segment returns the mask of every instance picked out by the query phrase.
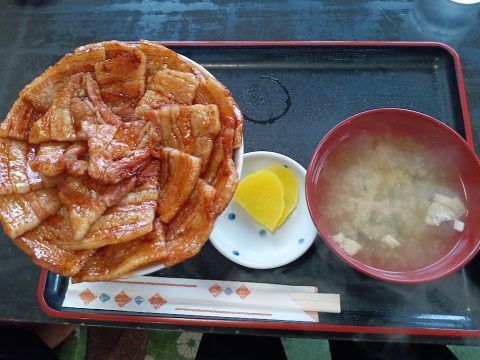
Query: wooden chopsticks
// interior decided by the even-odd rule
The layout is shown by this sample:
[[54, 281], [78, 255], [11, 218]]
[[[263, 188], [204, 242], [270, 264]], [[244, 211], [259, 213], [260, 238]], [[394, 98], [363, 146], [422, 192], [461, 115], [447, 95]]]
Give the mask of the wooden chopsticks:
[[323, 312], [332, 313], [341, 313], [340, 298], [340, 294], [314, 293], [310, 293], [298, 292], [296, 293], [290, 293], [288, 294], [291, 299], [300, 306], [302, 310], [307, 311]]

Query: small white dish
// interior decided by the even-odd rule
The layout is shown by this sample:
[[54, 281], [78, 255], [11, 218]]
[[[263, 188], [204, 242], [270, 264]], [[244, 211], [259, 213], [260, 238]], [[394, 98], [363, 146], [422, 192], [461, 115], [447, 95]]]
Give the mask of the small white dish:
[[271, 152], [260, 151], [243, 154], [243, 163], [242, 178], [256, 171], [275, 165], [283, 165], [293, 171], [297, 178], [298, 184], [298, 204], [281, 227], [272, 233], [250, 217], [234, 199], [216, 221], [214, 228], [210, 236], [210, 241], [220, 253], [235, 263], [251, 268], [260, 269], [270, 269], [285, 265], [297, 259], [309, 249], [316, 237], [317, 232], [309, 213], [306, 200], [305, 189], [306, 170], [294, 160], [284, 155]]

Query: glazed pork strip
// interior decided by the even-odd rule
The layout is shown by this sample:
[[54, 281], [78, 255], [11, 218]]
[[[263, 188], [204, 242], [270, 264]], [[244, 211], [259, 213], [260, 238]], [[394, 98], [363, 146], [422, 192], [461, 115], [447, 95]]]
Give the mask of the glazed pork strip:
[[30, 131], [29, 138], [29, 142], [36, 144], [44, 142], [57, 141], [64, 141], [73, 142], [86, 139], [86, 134], [82, 132], [82, 127], [84, 123], [93, 124], [108, 124], [115, 125], [122, 122], [107, 106], [100, 97], [100, 91], [97, 84], [90, 74], [86, 73], [80, 73], [71, 76], [65, 87], [54, 100], [52, 105], [44, 115], [34, 123]]
[[216, 176], [212, 184], [216, 191], [215, 193], [214, 204], [215, 214], [221, 214], [228, 205], [233, 197], [235, 191], [238, 184], [238, 175], [235, 166], [234, 162], [231, 158], [222, 163]]
[[146, 110], [141, 112], [145, 120], [149, 121], [159, 129], [162, 144], [176, 149], [199, 158], [202, 160], [202, 171], [206, 168], [208, 160], [212, 151], [214, 142], [220, 131], [220, 120], [217, 105], [192, 105], [188, 106], [178, 105], [169, 105], [156, 110]]
[[67, 83], [71, 75], [83, 72], [94, 72], [94, 64], [105, 60], [105, 51], [103, 47], [98, 47], [78, 54], [67, 54], [58, 62], [54, 65], [50, 67], [21, 91], [20, 98], [25, 100], [41, 113], [45, 113], [52, 105], [54, 100], [63, 89]]
[[26, 232], [35, 228], [43, 221], [50, 216], [57, 213], [61, 205], [57, 193], [56, 189], [42, 189], [23, 194], [16, 194], [0, 196], [0, 219], [4, 231], [9, 237], [14, 238], [19, 236]]
[[116, 279], [126, 275], [136, 269], [160, 260], [167, 255], [163, 226], [158, 217], [154, 222], [153, 231], [135, 240], [124, 243], [105, 246], [97, 251], [88, 261], [82, 269], [72, 280], [75, 283], [85, 281], [106, 281]]
[[138, 48], [145, 54], [147, 63], [147, 76], [150, 76], [158, 71], [167, 69], [190, 73], [196, 73], [189, 62], [183, 59], [175, 52], [159, 44], [153, 42], [142, 40]]
[[4, 121], [0, 123], [0, 138], [7, 138], [15, 140], [27, 141], [29, 136], [30, 130], [34, 122], [38, 120], [43, 114], [37, 110], [27, 101], [19, 97], [14, 104], [7, 115]]
[[166, 223], [170, 222], [190, 197], [199, 179], [201, 167], [201, 161], [200, 159], [174, 149], [165, 147], [153, 155], [160, 159], [160, 165], [159, 181], [160, 193], [158, 201], [158, 213], [162, 222]]
[[236, 170], [235, 164], [232, 158], [233, 152], [234, 130], [227, 127], [222, 129], [222, 134], [215, 139], [213, 149], [205, 170], [201, 176], [205, 181], [214, 187], [216, 191], [215, 198], [215, 211], [217, 215], [223, 212], [232, 199], [238, 183], [238, 174]]
[[12, 239], [15, 244], [32, 258], [34, 262], [44, 268], [64, 276], [75, 276], [84, 265], [93, 254], [96, 250], [80, 251], [75, 251], [65, 250], [59, 247], [56, 243], [70, 239], [72, 235], [69, 221], [65, 209], [61, 208], [57, 214], [49, 217], [37, 227], [25, 233], [22, 236]]
[[[165, 105], [177, 103], [178, 104], [191, 105], [195, 96], [199, 81], [196, 76], [190, 73], [181, 72], [167, 69], [156, 72], [147, 80], [146, 91], [136, 108], [149, 109], [158, 109]], [[142, 111], [136, 110], [137, 114]]]
[[222, 129], [227, 128], [233, 129], [234, 133], [234, 137], [233, 148], [235, 149], [240, 147], [242, 143], [243, 129], [243, 117], [239, 108], [232, 96], [231, 92], [224, 86], [215, 79], [207, 79], [200, 82], [194, 101], [195, 104], [214, 104], [218, 105], [222, 125]]
[[0, 195], [11, 194], [21, 194], [40, 189], [52, 187], [56, 184], [54, 179], [50, 179], [32, 170], [29, 163], [35, 158], [35, 149], [25, 142], [6, 139], [0, 139]]
[[31, 161], [30, 165], [33, 170], [41, 173], [47, 176], [54, 176], [60, 174], [66, 170], [64, 165], [61, 160], [67, 149], [73, 144], [68, 142], [49, 142], [47, 143], [43, 143], [38, 147], [35, 158]]
[[51, 142], [40, 144], [36, 152], [36, 157], [29, 163], [32, 169], [46, 176], [55, 176], [66, 171], [69, 173], [75, 172], [76, 166], [85, 161], [81, 160], [88, 150], [86, 143]]
[[60, 200], [67, 210], [72, 229], [73, 240], [81, 240], [92, 226], [108, 208], [115, 205], [125, 197], [133, 188], [135, 184], [135, 177], [125, 179], [114, 185], [104, 185], [96, 182], [88, 176], [79, 178], [73, 177], [68, 177], [60, 182], [58, 186], [58, 195]]
[[131, 119], [134, 115], [134, 111], [140, 98], [144, 95], [145, 91], [146, 57], [141, 51], [132, 46], [111, 42], [104, 45], [106, 50], [107, 58], [105, 61], [95, 64], [95, 73], [96, 79], [99, 85], [102, 98], [115, 114], [120, 116], [125, 119]]
[[166, 266], [172, 266], [181, 262], [197, 254], [208, 239], [215, 220], [214, 203], [215, 189], [207, 184], [202, 180], [199, 180], [195, 189], [186, 205], [182, 209], [169, 224], [166, 231], [167, 255], [161, 262]]
[[114, 126], [110, 125], [87, 125], [86, 130], [88, 137], [88, 145], [90, 158], [88, 165], [88, 174], [94, 179], [105, 184], [115, 184], [128, 177], [133, 176], [142, 170], [151, 157], [151, 148], [155, 146], [158, 141], [158, 135], [151, 123], [140, 121], [134, 121]]
[[58, 243], [59, 246], [65, 249], [74, 250], [96, 249], [107, 245], [120, 243], [130, 241], [147, 234], [153, 230], [153, 223], [157, 206], [158, 192], [158, 181], [159, 163], [155, 160], [150, 163], [138, 176], [135, 186], [118, 204], [108, 209], [90, 228], [86, 235], [81, 240], [74, 240], [72, 235], [70, 239]]

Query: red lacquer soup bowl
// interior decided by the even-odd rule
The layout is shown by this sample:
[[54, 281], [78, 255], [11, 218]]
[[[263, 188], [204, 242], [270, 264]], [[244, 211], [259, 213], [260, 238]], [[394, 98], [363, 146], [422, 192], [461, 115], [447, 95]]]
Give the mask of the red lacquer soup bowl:
[[[397, 283], [419, 283], [434, 280], [448, 275], [462, 268], [475, 256], [480, 247], [480, 162], [474, 151], [459, 134], [441, 122], [427, 115], [410, 110], [391, 108], [385, 108], [366, 111], [355, 115], [341, 122], [326, 135], [317, 146], [309, 163], [306, 179], [306, 193], [309, 210], [314, 223], [323, 240], [339, 258], [352, 267], [374, 278]], [[398, 271], [387, 270], [367, 264], [341, 250], [332, 239], [331, 227], [323, 211], [322, 196], [319, 196], [319, 186], [320, 176], [334, 149], [342, 143], [350, 141], [361, 134], [382, 134], [397, 135], [411, 137], [434, 153], [439, 150], [445, 155], [445, 162], [451, 163], [451, 169], [456, 172], [464, 192], [463, 198], [467, 212], [462, 219], [465, 225], [463, 230], [456, 235], [451, 248], [448, 252], [433, 260], [429, 264]], [[419, 251], [424, 251], [424, 247], [419, 246]]]

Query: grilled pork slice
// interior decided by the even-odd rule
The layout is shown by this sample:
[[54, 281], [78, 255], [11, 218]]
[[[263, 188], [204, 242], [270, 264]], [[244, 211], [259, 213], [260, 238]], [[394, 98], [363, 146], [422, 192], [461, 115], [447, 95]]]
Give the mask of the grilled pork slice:
[[88, 145], [90, 157], [88, 165], [88, 174], [97, 181], [107, 184], [115, 184], [127, 177], [135, 175], [142, 170], [151, 156], [151, 148], [155, 145], [158, 140], [158, 136], [151, 123], [139, 121], [135, 121], [114, 126], [110, 125], [89, 125], [85, 128], [88, 135]]
[[212, 151], [204, 170], [202, 173], [202, 178], [210, 184], [212, 184], [216, 177], [222, 165], [230, 159], [232, 159], [233, 153], [234, 130], [232, 128], [224, 127], [223, 126], [221, 134], [214, 140]]
[[68, 83], [67, 86], [58, 94], [49, 110], [38, 120], [32, 126], [28, 142], [36, 144], [48, 141], [68, 141], [72, 142], [78, 140], [75, 132], [74, 121], [70, 113], [70, 104], [72, 97], [71, 88]]
[[114, 42], [104, 43], [107, 55], [107, 60], [96, 64], [95, 69], [96, 79], [99, 85], [101, 96], [114, 113], [124, 118], [129, 118], [133, 115], [135, 107], [140, 99], [144, 94], [145, 90], [146, 57], [142, 52], [134, 47]]
[[215, 104], [219, 107], [220, 116], [222, 124], [222, 128], [230, 128], [234, 130], [234, 137], [233, 148], [238, 148], [242, 145], [243, 127], [243, 117], [239, 108], [232, 96], [231, 92], [215, 79], [208, 79], [201, 82], [198, 87], [196, 95], [194, 99], [194, 104]]
[[142, 266], [161, 260], [167, 254], [163, 226], [158, 218], [154, 222], [154, 226], [153, 231], [144, 236], [132, 241], [124, 243], [105, 246], [97, 251], [88, 261], [83, 268], [72, 280], [74, 283], [86, 281], [105, 281], [119, 278]]
[[66, 207], [72, 228], [73, 240], [81, 240], [92, 226], [108, 208], [114, 206], [126, 196], [133, 188], [136, 180], [134, 177], [128, 178], [115, 185], [106, 185], [100, 184], [86, 176], [81, 178], [69, 177], [59, 183], [58, 188], [58, 194], [61, 202]]
[[235, 165], [232, 159], [228, 159], [228, 160], [222, 163], [216, 176], [212, 184], [216, 191], [214, 201], [214, 208], [217, 215], [223, 212], [230, 202], [233, 197], [235, 191], [238, 184], [238, 175], [236, 170]]
[[72, 142], [86, 139], [86, 135], [81, 131], [83, 123], [98, 124], [110, 124], [115, 125], [121, 123], [121, 120], [115, 115], [111, 111], [103, 101], [100, 96], [100, 91], [97, 84], [90, 74], [82, 73], [71, 76], [66, 86], [58, 95], [55, 99], [50, 109], [38, 120], [33, 125], [30, 131], [29, 142], [34, 143], [38, 143], [52, 141], [67, 141]]
[[139, 49], [146, 55], [147, 67], [147, 76], [150, 76], [160, 70], [168, 69], [191, 73], [195, 72], [189, 62], [183, 59], [175, 52], [163, 46], [153, 42], [143, 40], [140, 44]]
[[29, 103], [21, 98], [18, 98], [7, 115], [4, 121], [0, 123], [0, 138], [7, 138], [24, 141], [28, 140], [30, 130], [34, 122], [40, 118], [42, 114], [38, 111]]
[[105, 55], [105, 60], [111, 59], [123, 54], [131, 52], [133, 48], [138, 48], [138, 45], [129, 44], [115, 40], [107, 41], [92, 43], [85, 45], [79, 47], [74, 50], [75, 53], [82, 53], [91, 51], [99, 48], [104, 49]]
[[193, 105], [189, 106], [175, 105], [169, 105], [157, 110], [146, 110], [142, 112], [145, 119], [151, 121], [159, 130], [161, 140], [163, 145], [174, 148], [186, 153], [197, 157], [202, 160], [202, 170], [205, 168], [213, 147], [214, 140], [218, 135], [220, 131], [220, 121], [217, 105]]
[[15, 193], [20, 194], [26, 193], [35, 190], [51, 187], [55, 185], [55, 181], [44, 177], [30, 168], [30, 163], [35, 156], [35, 149], [31, 147], [28, 143], [14, 140], [4, 139], [0, 139], [0, 195], [11, 194]]
[[54, 65], [50, 67], [43, 73], [23, 89], [19, 96], [29, 102], [36, 109], [44, 114], [52, 105], [57, 96], [67, 84], [69, 76], [82, 72], [94, 72], [94, 64], [105, 60], [105, 51], [103, 47], [97, 47], [81, 53], [69, 54], [65, 55], [61, 60]]
[[46, 176], [54, 176], [66, 171], [71, 174], [81, 161], [80, 158], [85, 155], [88, 149], [85, 143], [53, 142], [41, 143], [36, 152], [36, 156], [30, 163], [31, 168], [35, 171], [39, 172]]
[[110, 41], [106, 41], [101, 43], [104, 48], [105, 48], [106, 58], [107, 60], [115, 58], [121, 56], [125, 55], [129, 55], [132, 51], [136, 49], [138, 46], [131, 44], [127, 44], [127, 43], [114, 40]]
[[142, 236], [152, 231], [158, 196], [158, 176], [159, 166], [158, 161], [152, 161], [139, 175], [134, 189], [129, 193], [116, 205], [108, 209], [91, 227], [83, 239], [79, 240], [74, 240], [72, 235], [70, 239], [58, 243], [58, 245], [65, 249], [78, 250], [93, 249], [102, 247], [111, 244], [115, 244], [130, 241]]
[[201, 163], [200, 159], [179, 151], [172, 148], [164, 148], [154, 155], [161, 160], [161, 164], [159, 178], [160, 195], [158, 201], [158, 213], [162, 222], [166, 223], [170, 222], [177, 213], [190, 197], [199, 179], [201, 167]]
[[238, 176], [232, 156], [233, 156], [233, 149], [234, 131], [230, 128], [226, 127], [222, 129], [222, 134], [215, 139], [212, 152], [205, 170], [201, 176], [205, 181], [214, 187], [216, 191], [215, 198], [215, 211], [217, 215], [221, 213], [227, 207], [231, 200], [238, 184]]
[[169, 224], [166, 232], [167, 252], [167, 256], [162, 259], [162, 263], [167, 266], [172, 266], [185, 260], [197, 254], [208, 238], [213, 226], [215, 220], [214, 203], [215, 189], [207, 184], [200, 179], [191, 197], [187, 203]]
[[63, 156], [61, 160], [61, 164], [64, 164], [68, 174], [79, 177], [85, 175], [87, 171], [88, 161], [80, 159], [87, 153], [88, 149], [87, 145], [84, 143], [75, 143], [67, 149]]
[[100, 90], [98, 83], [94, 80], [90, 74], [77, 74], [71, 78], [74, 96], [71, 101], [71, 106], [70, 110], [75, 124], [75, 129], [81, 138], [85, 139], [86, 134], [81, 132], [83, 122], [86, 122], [92, 124], [104, 124], [117, 125], [122, 122], [120, 118], [114, 114], [101, 97]]
[[64, 250], [57, 245], [57, 241], [65, 241], [71, 238], [72, 235], [69, 221], [65, 209], [61, 208], [57, 214], [49, 217], [36, 228], [25, 233], [21, 236], [13, 239], [14, 243], [31, 257], [35, 263], [49, 270], [64, 276], [75, 276], [95, 251], [94, 250], [82, 251], [76, 251]]
[[138, 105], [136, 112], [141, 113], [141, 109], [157, 109], [165, 105], [174, 103], [187, 105], [191, 105], [196, 93], [199, 82], [195, 75], [188, 73], [171, 70], [162, 70], [153, 74], [148, 80], [146, 86], [147, 90]]
[[72, 144], [68, 142], [50, 142], [46, 143], [42, 143], [37, 149], [35, 158], [31, 161], [30, 165], [33, 170], [41, 173], [47, 176], [54, 176], [59, 174], [65, 171], [65, 167], [61, 160], [63, 156], [67, 150]]
[[16, 194], [0, 196], [0, 220], [3, 226], [4, 231], [9, 237], [14, 238], [19, 236], [26, 232], [35, 228], [44, 220], [58, 211], [61, 205], [57, 193], [56, 189], [42, 189], [23, 194]]

